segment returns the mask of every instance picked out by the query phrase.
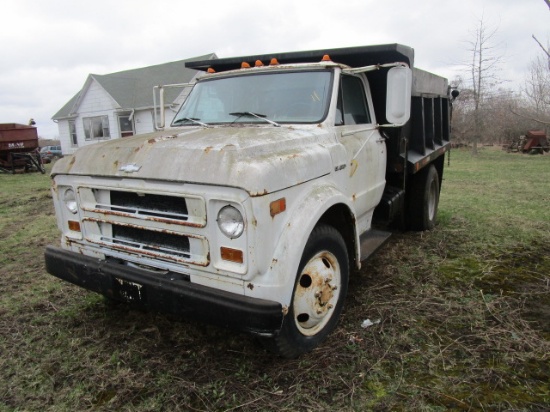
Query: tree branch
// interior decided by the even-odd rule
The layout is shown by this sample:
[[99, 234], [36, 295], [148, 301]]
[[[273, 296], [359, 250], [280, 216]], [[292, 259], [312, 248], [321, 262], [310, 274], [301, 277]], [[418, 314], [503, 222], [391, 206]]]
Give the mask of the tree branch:
[[[514, 114], [525, 119], [531, 120], [544, 125], [550, 125], [550, 122], [531, 117], [528, 116], [517, 112], [510, 108], [509, 110]], [[550, 0], [546, 0], [546, 1], [550, 1]]]
[[[544, 48], [544, 47], [540, 42], [535, 36], [536, 35], [532, 35], [533, 39], [538, 43], [541, 48], [545, 53], [548, 57], [550, 60], [550, 55], [549, 51]], [[550, 0], [545, 0], [548, 4], [549, 2], [549, 8], [550, 6]]]

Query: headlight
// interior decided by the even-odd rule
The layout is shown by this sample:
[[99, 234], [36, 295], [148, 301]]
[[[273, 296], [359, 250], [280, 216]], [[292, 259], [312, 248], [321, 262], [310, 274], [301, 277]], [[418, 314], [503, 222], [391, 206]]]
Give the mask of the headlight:
[[66, 207], [71, 213], [76, 214], [78, 209], [77, 207], [77, 203], [75, 193], [73, 189], [69, 188], [64, 191], [63, 195], [63, 199], [62, 199]]
[[218, 214], [217, 221], [219, 228], [223, 234], [231, 239], [237, 238], [241, 236], [244, 230], [244, 220], [242, 215], [239, 210], [232, 206], [227, 205], [220, 210]]

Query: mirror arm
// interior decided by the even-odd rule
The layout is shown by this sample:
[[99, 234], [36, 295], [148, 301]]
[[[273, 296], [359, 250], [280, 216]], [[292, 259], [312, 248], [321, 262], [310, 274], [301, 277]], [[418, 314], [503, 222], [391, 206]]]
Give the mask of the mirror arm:
[[353, 68], [348, 68], [341, 70], [347, 74], [355, 74], [373, 71], [379, 70], [383, 68], [402, 67], [409, 68], [408, 64], [404, 62], [392, 62], [394, 63], [379, 64], [361, 67]]

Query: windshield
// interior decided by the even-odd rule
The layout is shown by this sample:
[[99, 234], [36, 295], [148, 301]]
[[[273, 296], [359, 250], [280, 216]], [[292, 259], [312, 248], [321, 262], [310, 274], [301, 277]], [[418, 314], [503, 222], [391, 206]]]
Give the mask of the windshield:
[[278, 125], [278, 123], [316, 123], [322, 121], [326, 115], [331, 90], [332, 76], [331, 71], [308, 71], [251, 74], [232, 77], [205, 80], [198, 82], [172, 122], [173, 126], [180, 125], [256, 123]]

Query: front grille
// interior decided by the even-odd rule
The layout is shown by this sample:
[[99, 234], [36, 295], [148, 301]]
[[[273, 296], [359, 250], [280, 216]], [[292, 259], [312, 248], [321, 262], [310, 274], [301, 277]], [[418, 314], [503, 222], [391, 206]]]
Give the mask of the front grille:
[[153, 182], [146, 193], [130, 186], [121, 188], [79, 186], [78, 191], [84, 235], [86, 240], [99, 246], [108, 254], [141, 263], [148, 260], [153, 267], [158, 260], [167, 261], [177, 264], [193, 264], [204, 266], [209, 265], [209, 252], [205, 229], [206, 223], [206, 203], [202, 197], [182, 194], [164, 193], [167, 185], [161, 185], [155, 189]]
[[110, 210], [138, 215], [184, 220], [188, 221], [188, 212], [185, 199], [180, 197], [176, 197], [156, 194], [140, 194], [131, 192], [117, 191], [110, 191], [110, 197], [111, 203]]
[[190, 245], [189, 238], [173, 234], [139, 229], [131, 227], [116, 225], [112, 225], [113, 244], [117, 245], [122, 245], [133, 248], [151, 252], [157, 252], [173, 256], [177, 256], [183, 258], [190, 258]]

